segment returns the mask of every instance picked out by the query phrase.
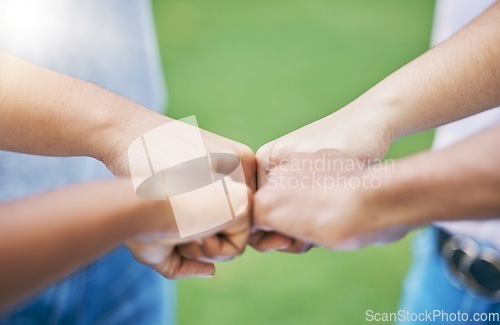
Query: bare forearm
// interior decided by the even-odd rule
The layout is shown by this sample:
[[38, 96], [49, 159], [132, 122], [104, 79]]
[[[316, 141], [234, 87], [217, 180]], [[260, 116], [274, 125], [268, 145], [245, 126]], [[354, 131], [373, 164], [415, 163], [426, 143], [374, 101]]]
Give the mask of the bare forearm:
[[129, 100], [92, 84], [33, 65], [0, 52], [0, 149], [34, 154], [62, 156], [89, 156], [103, 160], [121, 138], [136, 137], [129, 125], [133, 124], [139, 129], [144, 129], [143, 124], [147, 124], [151, 128], [166, 122], [167, 118], [148, 110]]
[[[331, 116], [339, 115], [362, 121], [366, 120], [366, 114], [378, 120], [383, 116], [385, 131], [391, 140], [413, 133], [439, 126], [477, 113], [500, 105], [500, 2], [496, 2], [492, 7], [470, 24], [446, 41], [432, 49], [392, 74], [347, 106]], [[373, 127], [380, 128], [380, 123]], [[382, 145], [387, 147], [390, 142]], [[366, 130], [366, 122], [363, 126]]]
[[114, 180], [77, 186], [34, 197], [0, 205], [0, 310], [22, 297], [75, 270], [128, 239], [139, 234], [153, 231], [156, 221], [148, 218], [143, 211], [144, 205], [153, 202], [136, 199], [129, 180]]
[[500, 153], [497, 149], [500, 136], [500, 126], [480, 134], [445, 150], [422, 153], [394, 163], [394, 171], [376, 172], [377, 177], [381, 177], [382, 187], [372, 191], [371, 201], [379, 215], [384, 215], [384, 221], [391, 225], [420, 225], [437, 221], [491, 218], [500, 215], [500, 171], [498, 167], [500, 163]]

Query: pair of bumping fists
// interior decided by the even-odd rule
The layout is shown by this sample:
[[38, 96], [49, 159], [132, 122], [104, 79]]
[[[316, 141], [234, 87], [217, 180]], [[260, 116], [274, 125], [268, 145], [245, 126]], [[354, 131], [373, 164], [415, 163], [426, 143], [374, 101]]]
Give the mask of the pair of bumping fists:
[[[401, 162], [392, 168], [376, 170], [368, 165], [354, 163], [382, 159], [394, 139], [462, 119], [500, 105], [499, 88], [500, 6], [498, 1], [476, 19], [449, 38], [387, 77], [341, 110], [267, 144], [254, 155], [247, 146], [207, 133], [206, 140], [208, 152], [231, 152], [239, 156], [243, 164], [247, 184], [254, 194], [248, 212], [214, 235], [169, 247], [170, 256], [162, 260], [160, 272], [172, 278], [188, 275], [212, 275], [214, 271], [212, 261], [227, 259], [241, 253], [247, 243], [261, 251], [276, 249], [291, 252], [302, 252], [312, 245], [334, 248], [354, 248], [367, 244], [388, 242], [403, 236], [408, 230], [407, 226], [460, 216], [467, 217], [478, 214], [494, 215], [494, 210], [487, 211], [464, 194], [462, 201], [470, 204], [468, 210], [456, 204], [459, 200], [450, 193], [463, 187], [444, 181], [467, 173], [459, 168], [445, 177], [437, 175], [431, 164], [439, 165], [464, 159], [463, 152], [469, 157], [476, 157], [467, 151], [481, 149], [484, 144], [473, 145], [469, 148], [436, 155], [430, 163], [421, 157]], [[307, 162], [326, 160], [343, 162], [340, 168], [314, 168], [299, 168]], [[451, 204], [442, 204], [440, 196], [425, 195], [437, 185], [443, 186]], [[419, 184], [426, 174], [417, 172], [424, 167], [433, 180]], [[478, 179], [466, 179], [466, 184], [479, 184]], [[339, 180], [344, 186], [324, 186]], [[135, 245], [133, 250], [137, 257], [143, 252]], [[413, 196], [417, 198], [411, 209], [407, 206]], [[317, 187], [315, 181], [323, 179], [323, 186]], [[407, 189], [413, 182], [418, 186], [411, 191]], [[438, 170], [444, 174], [451, 168]], [[476, 154], [484, 157], [485, 150]], [[496, 197], [486, 194], [480, 197]], [[357, 168], [346, 168], [354, 164]]]
[[[18, 222], [2, 228], [6, 256], [13, 259], [11, 271], [20, 281], [29, 278], [33, 280], [24, 288], [33, 288], [60, 274], [71, 271], [83, 261], [125, 241], [136, 258], [169, 278], [189, 276], [211, 276], [215, 273], [214, 261], [226, 260], [242, 253], [248, 243], [260, 251], [277, 250], [292, 252], [303, 252], [312, 245], [334, 248], [354, 247], [379, 240], [371, 235], [384, 225], [379, 218], [368, 218], [373, 210], [363, 201], [371, 198], [363, 188], [347, 187], [319, 188], [306, 180], [319, 177], [324, 179], [341, 178], [359, 178], [366, 170], [313, 170], [289, 168], [292, 161], [324, 160], [325, 152], [331, 155], [328, 160], [364, 161], [383, 157], [389, 145], [400, 133], [393, 131], [391, 125], [398, 125], [385, 121], [396, 112], [422, 114], [411, 108], [405, 111], [376, 101], [357, 100], [339, 111], [265, 145], [255, 154], [245, 145], [205, 131], [200, 133], [207, 153], [227, 153], [238, 156], [244, 171], [245, 183], [228, 185], [249, 187], [248, 207], [235, 220], [201, 236], [179, 238], [169, 200], [140, 200], [129, 185], [131, 173], [128, 152], [132, 143], [150, 131], [171, 123], [171, 119], [94, 85], [41, 68], [0, 52], [0, 64], [3, 68], [0, 83], [4, 96], [0, 96], [2, 116], [0, 120], [0, 150], [51, 156], [88, 156], [102, 161], [110, 171], [120, 178], [110, 182], [92, 184], [46, 195], [28, 202], [20, 201], [4, 207], [7, 215]], [[38, 235], [29, 236], [45, 256], [54, 260], [35, 278], [30, 274], [19, 276], [21, 270], [32, 270], [37, 261], [24, 258], [32, 253], [24, 244], [27, 228]], [[91, 241], [96, 245], [87, 245], [77, 255], [71, 246], [66, 246], [66, 251], [53, 251], [69, 238], [83, 238], [74, 242]], [[179, 131], [161, 139], [184, 142], [185, 150], [199, 150]], [[11, 285], [11, 291], [5, 290], [8, 300], [11, 293], [21, 295], [17, 285], [7, 274], [3, 279]], [[211, 196], [209, 192], [200, 202], [192, 201], [188, 205], [210, 206]], [[58, 228], [36, 226], [35, 220], [51, 220]], [[299, 186], [280, 186], [280, 182], [286, 179], [300, 181]], [[33, 93], [34, 84], [38, 91]]]
[[[238, 156], [243, 168], [245, 182], [227, 184], [230, 192], [232, 186], [247, 186], [248, 200], [240, 200], [239, 204], [246, 206], [236, 218], [220, 227], [197, 236], [174, 240], [162, 240], [162, 232], [167, 238], [170, 232], [175, 232], [172, 222], [159, 229], [160, 237], [154, 238], [129, 240], [127, 244], [137, 259], [157, 270], [168, 278], [179, 278], [188, 276], [211, 277], [215, 272], [214, 262], [229, 260], [242, 253], [247, 244], [262, 252], [274, 250], [293, 253], [304, 253], [314, 245], [336, 249], [353, 248], [378, 241], [373, 235], [374, 230], [365, 224], [366, 211], [362, 211], [363, 188], [348, 186], [315, 186], [314, 182], [328, 180], [334, 185], [336, 179], [342, 179], [345, 185], [347, 180], [370, 172], [364, 161], [385, 155], [388, 145], [384, 133], [369, 133], [367, 129], [354, 128], [346, 123], [340, 123], [333, 114], [262, 146], [255, 155], [248, 146], [206, 131], [201, 131], [206, 150], [210, 153], [228, 153]], [[205, 206], [213, 199], [209, 195], [193, 200], [189, 204]], [[162, 208], [168, 220], [173, 220], [171, 206], [166, 202]], [[313, 168], [326, 161], [337, 162], [337, 168]], [[127, 173], [118, 170], [126, 164], [107, 165], [117, 175]], [[359, 168], [344, 168], [342, 162], [349, 164], [360, 161]], [[301, 162], [307, 163], [312, 168], [301, 168]], [[396, 231], [396, 238], [405, 233]], [[121, 160], [114, 158], [114, 163]], [[218, 161], [222, 166], [225, 161]], [[221, 166], [212, 166], [216, 169]]]

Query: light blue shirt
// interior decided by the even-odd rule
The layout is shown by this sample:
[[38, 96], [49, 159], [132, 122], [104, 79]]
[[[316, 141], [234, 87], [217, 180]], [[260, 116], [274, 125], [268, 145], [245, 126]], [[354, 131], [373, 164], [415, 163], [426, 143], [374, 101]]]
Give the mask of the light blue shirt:
[[[165, 106], [166, 95], [149, 0], [108, 0], [104, 1], [52, 0], [37, 1], [15, 0], [0, 0], [0, 49], [21, 58], [44, 67], [91, 82], [131, 99], [149, 108], [159, 111]], [[0, 200], [7, 200], [59, 187], [73, 183], [111, 176], [102, 164], [90, 158], [61, 158], [34, 156], [0, 151]], [[11, 16], [16, 14], [29, 16], [22, 19]], [[28, 27], [21, 25], [30, 23]]]
[[[151, 3], [147, 0], [0, 0], [0, 50], [44, 67], [94, 83], [160, 112], [166, 104], [166, 95], [153, 21]], [[25, 324], [68, 322], [74, 324], [97, 323], [110, 323], [162, 324], [173, 321], [173, 285], [151, 270], [134, 261], [125, 249], [121, 248], [45, 291], [40, 295], [18, 307], [4, 320], [0, 320], [0, 324], [21, 322]], [[79, 157], [66, 158], [37, 156], [0, 151], [0, 200], [9, 200], [71, 184], [112, 176], [101, 163], [91, 158]]]

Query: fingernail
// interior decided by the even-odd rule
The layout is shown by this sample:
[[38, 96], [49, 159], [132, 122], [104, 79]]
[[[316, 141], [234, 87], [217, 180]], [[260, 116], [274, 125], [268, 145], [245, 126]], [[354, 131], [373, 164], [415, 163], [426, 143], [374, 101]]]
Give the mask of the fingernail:
[[290, 247], [292, 245], [288, 244], [283, 244], [285, 245], [282, 245], [275, 249], [281, 250], [282, 249], [286, 249]]
[[273, 247], [275, 246], [268, 248], [262, 248], [261, 251], [264, 252], [269, 252], [281, 250], [287, 249], [290, 246], [288, 245], [281, 245], [283, 246]]

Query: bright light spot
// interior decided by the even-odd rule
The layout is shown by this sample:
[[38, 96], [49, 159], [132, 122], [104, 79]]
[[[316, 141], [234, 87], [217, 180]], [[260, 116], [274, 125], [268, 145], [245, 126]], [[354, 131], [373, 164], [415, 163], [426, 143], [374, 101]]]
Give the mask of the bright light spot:
[[58, 16], [62, 14], [63, 1], [15, 0], [5, 0], [0, 2], [0, 46], [11, 49], [20, 50], [27, 48], [34, 49], [50, 44], [52, 38], [60, 31], [62, 26], [60, 24], [61, 20]]

